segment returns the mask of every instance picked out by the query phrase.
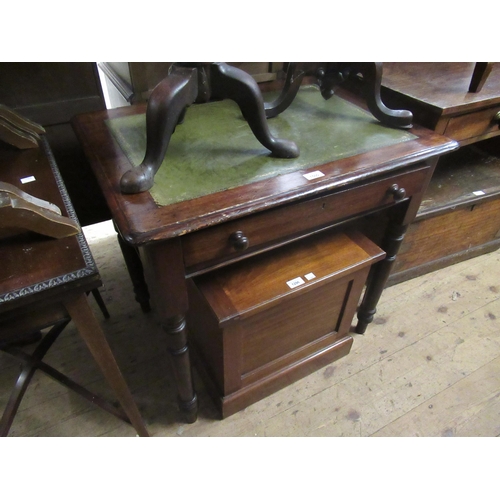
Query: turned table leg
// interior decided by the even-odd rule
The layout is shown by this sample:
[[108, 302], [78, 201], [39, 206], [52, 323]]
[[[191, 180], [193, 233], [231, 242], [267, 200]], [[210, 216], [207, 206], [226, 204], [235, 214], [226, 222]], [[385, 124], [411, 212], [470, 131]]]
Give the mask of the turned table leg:
[[178, 392], [178, 402], [179, 408], [187, 423], [193, 423], [197, 420], [198, 406], [197, 394], [195, 393], [188, 347], [186, 320], [184, 316], [176, 316], [171, 318], [165, 319], [162, 323], [162, 327], [167, 336], [168, 351], [170, 355], [171, 359]]
[[374, 265], [373, 271], [362, 301], [357, 314], [358, 322], [355, 329], [356, 333], [362, 334], [365, 333], [368, 324], [372, 322], [376, 311], [376, 307], [380, 298], [394, 263], [408, 226], [395, 223], [390, 223], [386, 233], [384, 241], [381, 246], [386, 253], [385, 259]]
[[163, 332], [166, 334], [166, 343], [177, 387], [179, 408], [188, 424], [197, 421], [198, 409], [198, 402], [196, 393], [194, 388], [187, 336], [186, 317], [188, 309], [188, 300], [181, 244], [179, 239], [173, 239], [140, 247], [140, 253], [153, 307], [159, 317]]

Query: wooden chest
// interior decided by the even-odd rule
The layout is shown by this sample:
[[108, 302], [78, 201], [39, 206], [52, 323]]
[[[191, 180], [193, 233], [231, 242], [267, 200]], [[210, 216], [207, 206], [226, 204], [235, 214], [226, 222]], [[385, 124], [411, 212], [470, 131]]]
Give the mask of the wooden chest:
[[319, 234], [252, 258], [232, 265], [194, 278], [190, 283], [190, 314], [188, 321], [191, 348], [197, 367], [214, 399], [223, 419], [236, 412], [349, 353], [353, 340], [349, 333], [351, 324], [370, 266], [386, 255], [375, 244], [359, 233], [328, 233]]
[[441, 158], [422, 201], [418, 214], [406, 233], [388, 283], [394, 284], [500, 248], [500, 143], [498, 137], [483, 142], [466, 146], [445, 157]]

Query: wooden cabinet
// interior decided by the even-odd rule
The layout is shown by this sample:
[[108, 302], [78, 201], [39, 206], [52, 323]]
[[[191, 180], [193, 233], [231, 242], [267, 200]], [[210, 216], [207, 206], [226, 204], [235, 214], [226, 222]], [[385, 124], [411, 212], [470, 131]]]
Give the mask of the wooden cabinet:
[[188, 322], [191, 333], [192, 348], [199, 361], [198, 366], [222, 416], [227, 417], [279, 389], [349, 353], [353, 339], [348, 333], [370, 266], [384, 257], [385, 253], [360, 233], [345, 234], [329, 232], [255, 257], [195, 278], [190, 284], [190, 299], [191, 307]]
[[415, 122], [445, 135], [459, 142], [460, 149], [440, 159], [416, 217], [407, 233], [389, 282], [393, 284], [496, 249], [500, 247], [500, 63], [494, 63], [492, 70], [479, 92], [468, 92], [475, 64], [471, 63], [385, 63], [384, 67], [382, 97], [388, 107], [410, 109], [414, 114]]
[[5, 62], [0, 64], [0, 103], [14, 109], [22, 115], [42, 125], [46, 130], [48, 139], [81, 224], [84, 225], [111, 218], [96, 181], [70, 124], [71, 118], [80, 113], [106, 109], [96, 65], [90, 62], [66, 63], [61, 62], [53, 63], [38, 62], [28, 63]]

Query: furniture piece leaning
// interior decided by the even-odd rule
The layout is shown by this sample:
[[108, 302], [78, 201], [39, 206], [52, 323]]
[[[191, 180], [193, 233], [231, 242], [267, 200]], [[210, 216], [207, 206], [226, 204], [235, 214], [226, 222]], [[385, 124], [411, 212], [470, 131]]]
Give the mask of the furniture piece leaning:
[[[87, 294], [93, 293], [103, 313], [108, 315], [97, 289], [101, 284], [99, 273], [79, 224], [47, 141], [43, 136], [38, 147], [20, 151], [0, 143], [0, 179], [3, 183], [5, 197], [10, 192], [11, 202], [7, 207], [11, 212], [20, 211], [21, 216], [16, 214], [9, 219], [13, 225], [24, 214], [34, 219], [29, 224], [11, 228], [12, 234], [4, 232], [0, 243], [0, 350], [22, 360], [23, 366], [0, 422], [0, 436], [7, 436], [22, 399], [36, 370], [40, 370], [88, 400], [132, 425], [140, 436], [147, 436], [148, 432], [99, 323], [87, 301]], [[91, 392], [44, 362], [44, 356], [71, 320], [120, 403], [120, 408]], [[40, 337], [40, 331], [50, 328], [30, 355], [19, 347], [25, 342]], [[50, 220], [48, 232], [46, 219], [39, 221], [35, 219], [53, 211], [54, 206], [61, 210], [61, 215]], [[40, 200], [47, 202], [41, 214], [32, 208], [40, 206]], [[16, 204], [12, 200], [25, 204]]]

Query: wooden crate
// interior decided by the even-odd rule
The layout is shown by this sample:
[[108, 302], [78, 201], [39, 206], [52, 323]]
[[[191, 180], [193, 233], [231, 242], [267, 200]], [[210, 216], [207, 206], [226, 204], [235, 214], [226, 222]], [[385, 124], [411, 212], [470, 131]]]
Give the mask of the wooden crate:
[[224, 418], [349, 353], [353, 340], [349, 333], [354, 314], [371, 265], [385, 256], [384, 252], [359, 232], [345, 233], [327, 233], [314, 236], [253, 258], [250, 266], [246, 260], [195, 278], [190, 282], [190, 315], [188, 319], [191, 349], [196, 365]]

